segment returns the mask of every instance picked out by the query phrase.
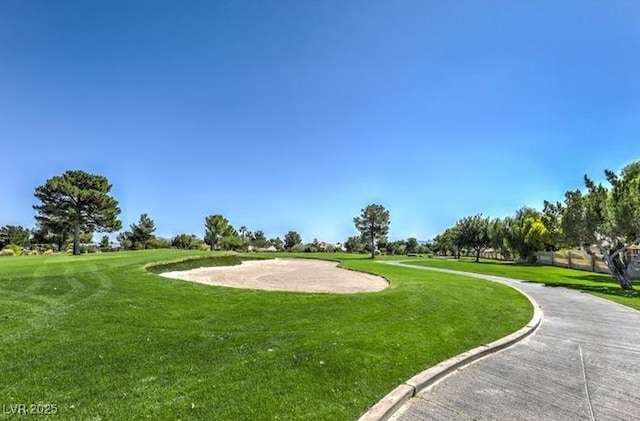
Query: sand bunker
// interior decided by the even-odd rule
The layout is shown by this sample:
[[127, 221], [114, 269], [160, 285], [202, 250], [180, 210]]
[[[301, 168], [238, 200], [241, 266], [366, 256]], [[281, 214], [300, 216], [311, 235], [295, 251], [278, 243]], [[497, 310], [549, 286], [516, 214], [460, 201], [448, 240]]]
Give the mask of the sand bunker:
[[266, 260], [249, 260], [235, 266], [206, 267], [183, 271], [178, 271], [162, 273], [161, 276], [207, 284], [237, 288], [284, 291], [339, 293], [353, 293], [379, 291], [388, 287], [388, 282], [382, 277], [364, 273], [338, 268], [336, 262], [306, 259], [285, 259], [278, 258]]

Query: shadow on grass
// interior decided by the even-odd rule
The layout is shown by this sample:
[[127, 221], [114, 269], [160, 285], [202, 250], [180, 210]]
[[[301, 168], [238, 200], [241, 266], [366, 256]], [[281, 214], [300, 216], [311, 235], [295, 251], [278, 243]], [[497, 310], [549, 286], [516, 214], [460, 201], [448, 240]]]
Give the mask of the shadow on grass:
[[[610, 283], [615, 284], [615, 280], [610, 276], [604, 274], [600, 275], [590, 274], [586, 274], [584, 275], [568, 275], [565, 277], [569, 278], [574, 279], [578, 281], [585, 281], [603, 283]], [[634, 282], [634, 285], [638, 285], [638, 282]]]
[[476, 262], [475, 259], [469, 259], [464, 257], [460, 259], [449, 258], [447, 259], [439, 259], [441, 260], [452, 261], [472, 264], [486, 266], [503, 267], [507, 266], [512, 267], [536, 267], [541, 265], [533, 263], [514, 261], [502, 260], [491, 260], [482, 258], [480, 261]]
[[541, 265], [534, 263], [525, 262], [507, 261], [494, 261], [496, 262], [490, 261], [482, 260], [478, 262], [473, 261], [469, 261], [469, 263], [502, 267], [506, 266], [521, 267], [540, 267]]
[[[544, 285], [550, 287], [563, 287], [586, 292], [597, 293], [614, 296], [640, 300], [640, 293], [636, 290], [630, 291], [626, 291], [616, 285], [589, 285], [565, 283], [544, 282]], [[640, 283], [633, 283], [637, 286], [640, 285]]]
[[[532, 280], [526, 281], [533, 283], [540, 283], [550, 287], [563, 287], [581, 291], [601, 294], [610, 296], [621, 297], [634, 300], [638, 300], [636, 305], [640, 307], [640, 280], [634, 280], [633, 285], [636, 290], [630, 291], [623, 290], [611, 275], [573, 270], [571, 274], [567, 274], [565, 268], [542, 265], [534, 263], [503, 261], [494, 261], [482, 260], [478, 262], [462, 259], [461, 262], [471, 263], [485, 267], [502, 268], [506, 267], [515, 268], [529, 268], [540, 271], [539, 275], [534, 275], [534, 272], [528, 272]], [[563, 272], [555, 272], [555, 269], [561, 270]], [[556, 278], [555, 280], [548, 278]]]

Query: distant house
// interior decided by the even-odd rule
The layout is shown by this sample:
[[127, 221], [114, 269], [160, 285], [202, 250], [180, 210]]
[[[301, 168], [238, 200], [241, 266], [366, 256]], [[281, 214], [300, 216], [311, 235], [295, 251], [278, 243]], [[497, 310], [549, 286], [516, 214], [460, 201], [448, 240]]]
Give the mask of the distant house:
[[323, 251], [338, 252], [345, 251], [345, 249], [342, 243], [338, 242], [334, 244], [325, 242], [322, 242], [318, 244], [318, 249], [319, 251]]

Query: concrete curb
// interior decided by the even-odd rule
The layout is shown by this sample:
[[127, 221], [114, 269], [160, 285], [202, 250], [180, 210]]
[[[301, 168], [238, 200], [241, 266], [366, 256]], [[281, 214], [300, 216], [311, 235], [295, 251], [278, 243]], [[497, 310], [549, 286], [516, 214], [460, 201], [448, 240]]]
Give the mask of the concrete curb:
[[[487, 345], [483, 345], [458, 355], [440, 363], [414, 376], [394, 389], [360, 417], [357, 421], [386, 421], [394, 414], [410, 399], [415, 396], [421, 391], [449, 375], [455, 371], [484, 357], [511, 346], [522, 340], [534, 332], [540, 325], [542, 318], [542, 312], [537, 302], [528, 294], [509, 284], [502, 283], [515, 289], [526, 297], [531, 303], [534, 309], [534, 314], [526, 326], [511, 334]], [[469, 273], [470, 276], [475, 274]]]

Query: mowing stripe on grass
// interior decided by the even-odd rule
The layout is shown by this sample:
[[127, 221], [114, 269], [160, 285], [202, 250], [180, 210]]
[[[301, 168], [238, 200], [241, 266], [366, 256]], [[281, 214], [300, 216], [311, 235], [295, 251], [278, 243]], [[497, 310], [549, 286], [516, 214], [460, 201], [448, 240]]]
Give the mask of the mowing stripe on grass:
[[[102, 419], [123, 420], [147, 416], [153, 419], [291, 419], [354, 420], [395, 386], [419, 372], [457, 354], [499, 338], [524, 326], [531, 316], [531, 309], [525, 297], [502, 285], [458, 276], [428, 273], [420, 270], [380, 265], [368, 258], [344, 254], [299, 255], [337, 260], [346, 268], [377, 273], [389, 280], [390, 287], [380, 292], [344, 295], [241, 290], [168, 280], [143, 269], [148, 263], [216, 253], [156, 250], [76, 256], [30, 256], [0, 259], [0, 317], [6, 310], [15, 316], [0, 323], [0, 361], [11, 367], [0, 379], [0, 392], [12, 402], [57, 403], [61, 419]], [[18, 341], [8, 340], [8, 335], [21, 333], [30, 340]], [[289, 253], [264, 257], [292, 257]], [[415, 355], [426, 356], [418, 362]]]

